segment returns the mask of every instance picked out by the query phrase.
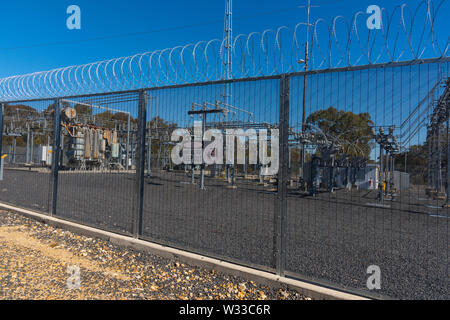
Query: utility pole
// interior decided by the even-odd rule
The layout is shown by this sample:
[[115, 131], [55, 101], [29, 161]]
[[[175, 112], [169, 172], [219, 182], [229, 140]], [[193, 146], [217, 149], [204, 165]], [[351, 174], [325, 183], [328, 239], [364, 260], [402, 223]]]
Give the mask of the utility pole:
[[310, 26], [311, 28], [310, 20], [310, 16], [311, 8], [317, 8], [320, 6], [315, 6], [311, 5], [311, 0], [308, 0], [308, 5], [306, 6], [299, 6], [299, 8], [306, 8], [307, 10], [307, 30], [306, 34], [305, 53], [305, 57], [304, 61], [300, 60], [299, 63], [304, 63], [304, 68], [305, 74], [304, 76], [303, 105], [302, 130], [303, 133], [306, 129], [306, 99], [307, 81], [307, 77], [306, 72], [308, 71], [309, 55], [309, 44]]
[[[307, 30], [306, 34], [305, 53], [305, 59], [298, 62], [300, 63], [304, 62], [304, 73], [305, 71], [304, 77], [303, 100], [302, 126], [302, 134], [304, 134], [306, 130], [306, 105], [307, 83], [307, 76], [306, 72], [308, 71], [309, 55], [309, 46], [310, 22], [310, 12], [312, 7], [320, 7], [311, 5], [311, 0], [308, 0], [308, 6], [299, 6], [299, 8], [307, 8]], [[301, 171], [301, 177], [304, 183], [305, 180], [304, 171], [304, 165], [306, 160], [305, 153], [305, 145], [306, 144], [302, 143], [302, 148]]]

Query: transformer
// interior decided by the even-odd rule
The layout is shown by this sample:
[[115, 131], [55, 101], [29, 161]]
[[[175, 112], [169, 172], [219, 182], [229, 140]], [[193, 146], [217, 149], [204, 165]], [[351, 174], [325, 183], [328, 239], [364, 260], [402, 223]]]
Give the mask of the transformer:
[[92, 125], [76, 123], [74, 121], [76, 114], [75, 110], [66, 107], [62, 112], [62, 118], [63, 134], [62, 139], [63, 151], [62, 167], [69, 169], [91, 170], [94, 169], [105, 169], [114, 164], [119, 164], [120, 152], [120, 147], [118, 141], [118, 130], [99, 127]]

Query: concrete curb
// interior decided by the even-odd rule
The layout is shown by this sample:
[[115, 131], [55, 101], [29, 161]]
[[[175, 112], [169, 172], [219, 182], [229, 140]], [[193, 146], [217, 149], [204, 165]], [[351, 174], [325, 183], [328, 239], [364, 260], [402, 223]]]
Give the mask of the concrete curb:
[[85, 236], [98, 238], [122, 246], [127, 247], [191, 265], [200, 267], [210, 270], [214, 270], [228, 274], [241, 277], [265, 285], [275, 288], [287, 287], [313, 299], [320, 300], [369, 300], [367, 298], [316, 285], [297, 280], [279, 276], [275, 274], [246, 267], [219, 260], [169, 247], [146, 241], [125, 236], [79, 224], [13, 206], [6, 204], [0, 202], [0, 208], [7, 209], [32, 219], [38, 221]]

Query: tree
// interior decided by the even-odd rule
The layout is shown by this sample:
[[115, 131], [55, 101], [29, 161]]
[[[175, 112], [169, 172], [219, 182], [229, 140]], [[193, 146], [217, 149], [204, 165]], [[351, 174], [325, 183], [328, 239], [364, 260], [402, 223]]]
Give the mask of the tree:
[[76, 104], [74, 109], [75, 109], [77, 116], [91, 116], [93, 112], [92, 111], [92, 107], [85, 105], [80, 104]]
[[428, 167], [428, 148], [427, 144], [423, 145], [416, 145], [412, 146], [406, 151], [399, 154], [395, 156], [395, 169], [401, 171], [405, 171], [409, 173], [411, 177], [411, 182], [414, 184], [425, 184], [428, 174], [427, 165]]
[[13, 117], [18, 115], [20, 119], [23, 115], [34, 115], [38, 114], [37, 110], [29, 106], [23, 105], [12, 105], [6, 104], [4, 111], [4, 116], [7, 117]]
[[[50, 104], [44, 112], [48, 113], [53, 114], [55, 106], [55, 103], [51, 103], [53, 104]], [[70, 103], [66, 101], [61, 101], [61, 109], [68, 107], [71, 107]]]
[[147, 127], [151, 128], [149, 133], [152, 137], [151, 142], [151, 151], [152, 157], [156, 157], [154, 164], [157, 163], [157, 167], [160, 163], [160, 161], [162, 154], [163, 148], [167, 148], [169, 154], [172, 152], [173, 146], [170, 142], [171, 136], [174, 130], [175, 130], [179, 127], [176, 123], [171, 123], [157, 116], [153, 118], [150, 122], [147, 122]]
[[[433, 143], [433, 141], [427, 139], [424, 144], [411, 146], [405, 151], [400, 153], [395, 156], [395, 166], [396, 170], [409, 173], [411, 182], [412, 184], [421, 185], [427, 184], [428, 180], [428, 164], [430, 157], [429, 143]], [[447, 133], [443, 132], [441, 136], [441, 168], [443, 176], [446, 177], [447, 167], [447, 156], [448, 140]], [[433, 150], [431, 150], [432, 154]]]
[[320, 128], [327, 137], [327, 139], [341, 144], [343, 148], [343, 152], [351, 156], [361, 156], [368, 158], [371, 151], [371, 147], [370, 143], [372, 139], [371, 127], [373, 124], [369, 113], [364, 113], [356, 114], [352, 112], [338, 110], [333, 107], [331, 107], [326, 110], [320, 110], [313, 113], [307, 118], [306, 123], [312, 126], [308, 126], [307, 131], [315, 131], [314, 126]]
[[[110, 111], [104, 111], [104, 112], [93, 115], [95, 116], [95, 121], [96, 125], [99, 125], [110, 129], [115, 128], [115, 124], [121, 123], [127, 125], [128, 121], [129, 115], [128, 113], [120, 112], [114, 113]], [[139, 120], [132, 117], [130, 117], [130, 123], [133, 124], [137, 124]]]

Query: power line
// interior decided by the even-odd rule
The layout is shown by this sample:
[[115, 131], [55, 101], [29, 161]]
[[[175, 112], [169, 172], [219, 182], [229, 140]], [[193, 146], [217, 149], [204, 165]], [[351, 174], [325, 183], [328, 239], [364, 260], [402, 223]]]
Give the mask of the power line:
[[[223, 23], [223, 20], [214, 20], [210, 21], [207, 21], [200, 23], [181, 26], [170, 27], [146, 31], [129, 33], [112, 35], [78, 40], [68, 41], [61, 41], [21, 46], [5, 48], [0, 48], [0, 50], [7, 51], [22, 49], [35, 48], [42, 47], [55, 46], [69, 44], [82, 43], [105, 40], [130, 37], [172, 31], [187, 29], [210, 25], [216, 24]], [[234, 21], [239, 21], [251, 19], [257, 17], [272, 15], [289, 12], [296, 10], [299, 7], [292, 7], [285, 9], [265, 12], [258, 14], [251, 15], [234, 18]]]

